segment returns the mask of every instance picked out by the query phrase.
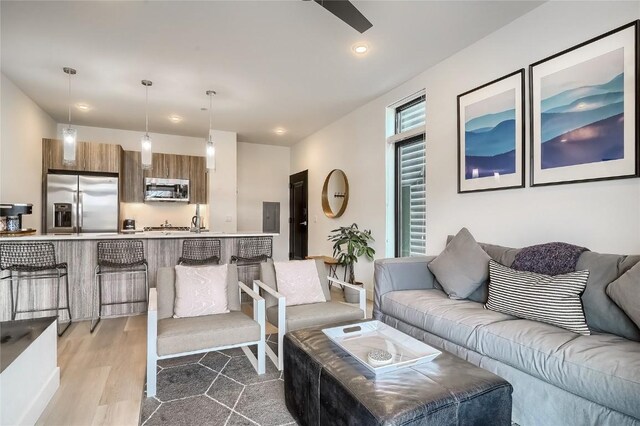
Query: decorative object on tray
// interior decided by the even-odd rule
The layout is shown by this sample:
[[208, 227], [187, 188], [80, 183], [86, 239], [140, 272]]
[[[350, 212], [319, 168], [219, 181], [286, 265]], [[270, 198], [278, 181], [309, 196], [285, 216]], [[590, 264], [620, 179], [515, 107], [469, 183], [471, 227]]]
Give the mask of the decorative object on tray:
[[457, 99], [458, 109], [458, 193], [483, 191], [524, 187], [524, 120], [524, 69], [522, 69], [459, 95]]
[[638, 25], [636, 21], [530, 65], [531, 139], [531, 186], [579, 182], [638, 176], [638, 151], [639, 137], [636, 119], [638, 111], [638, 74], [637, 39]]
[[438, 350], [377, 320], [323, 329], [322, 332], [331, 340], [352, 356], [363, 365], [375, 374], [381, 374], [429, 362], [442, 353]]
[[[359, 284], [355, 282], [354, 265], [358, 260], [359, 257], [364, 256], [371, 261], [374, 259], [375, 251], [368, 243], [374, 241], [370, 230], [360, 230], [357, 224], [353, 223], [350, 227], [342, 227], [332, 230], [328, 238], [329, 241], [333, 242], [333, 255], [345, 269], [344, 281], [353, 284]], [[345, 298], [348, 303], [358, 303], [358, 295], [355, 290], [345, 289]]]
[[385, 350], [374, 349], [370, 351], [367, 356], [367, 360], [369, 364], [375, 367], [387, 365], [393, 363], [393, 357], [391, 353]]

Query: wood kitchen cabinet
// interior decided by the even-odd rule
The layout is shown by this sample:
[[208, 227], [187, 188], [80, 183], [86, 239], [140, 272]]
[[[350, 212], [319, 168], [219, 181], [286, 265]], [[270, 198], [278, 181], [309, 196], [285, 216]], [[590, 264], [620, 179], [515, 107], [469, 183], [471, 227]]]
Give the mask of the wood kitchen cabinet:
[[208, 176], [206, 166], [206, 159], [202, 157], [159, 153], [152, 153], [152, 169], [142, 170], [140, 152], [134, 151], [124, 151], [121, 163], [121, 202], [144, 202], [144, 177], [155, 178], [184, 179], [190, 181], [190, 203], [208, 204]]
[[189, 156], [178, 155], [174, 154], [156, 153], [152, 153], [152, 168], [144, 172], [146, 177], [190, 180], [190, 165]]
[[190, 203], [208, 204], [208, 175], [206, 167], [206, 159], [203, 157], [190, 156], [188, 157], [190, 164]]
[[85, 172], [120, 173], [121, 154], [122, 149], [119, 145], [89, 142], [76, 142], [76, 159], [75, 164], [71, 165], [64, 164], [63, 157], [64, 141], [53, 139], [43, 139], [42, 151], [43, 165], [43, 171], [45, 174], [52, 170], [58, 170]]
[[144, 201], [144, 172], [141, 165], [141, 154], [137, 151], [123, 151], [121, 163], [120, 188], [120, 199], [122, 202], [141, 203]]

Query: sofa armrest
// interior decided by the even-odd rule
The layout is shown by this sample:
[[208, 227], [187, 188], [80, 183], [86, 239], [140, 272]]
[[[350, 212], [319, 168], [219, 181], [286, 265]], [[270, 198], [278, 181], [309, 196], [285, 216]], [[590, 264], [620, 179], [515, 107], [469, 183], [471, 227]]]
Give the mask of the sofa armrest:
[[374, 306], [373, 308], [374, 318], [379, 318], [380, 313], [381, 301], [384, 294], [393, 291], [424, 289], [430, 289], [437, 288], [437, 281], [435, 277], [428, 268], [428, 265], [436, 256], [420, 256], [418, 257], [409, 257], [381, 259], [375, 261], [374, 282]]

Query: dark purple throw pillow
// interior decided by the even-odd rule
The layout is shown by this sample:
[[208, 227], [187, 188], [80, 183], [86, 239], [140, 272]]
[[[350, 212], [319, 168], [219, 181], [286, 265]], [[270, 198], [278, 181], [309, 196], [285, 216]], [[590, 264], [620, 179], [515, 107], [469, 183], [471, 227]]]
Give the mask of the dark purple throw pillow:
[[561, 242], [554, 242], [526, 247], [520, 250], [516, 255], [511, 268], [520, 271], [525, 271], [548, 275], [552, 276], [575, 272], [577, 262], [581, 254], [589, 249]]

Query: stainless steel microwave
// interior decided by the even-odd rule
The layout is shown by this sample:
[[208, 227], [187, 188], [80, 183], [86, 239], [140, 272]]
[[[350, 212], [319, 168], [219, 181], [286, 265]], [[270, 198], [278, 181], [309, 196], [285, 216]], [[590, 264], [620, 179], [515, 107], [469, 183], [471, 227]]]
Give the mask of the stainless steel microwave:
[[180, 202], [189, 202], [189, 180], [179, 179], [147, 178], [145, 178], [144, 185], [144, 201], [157, 201]]

